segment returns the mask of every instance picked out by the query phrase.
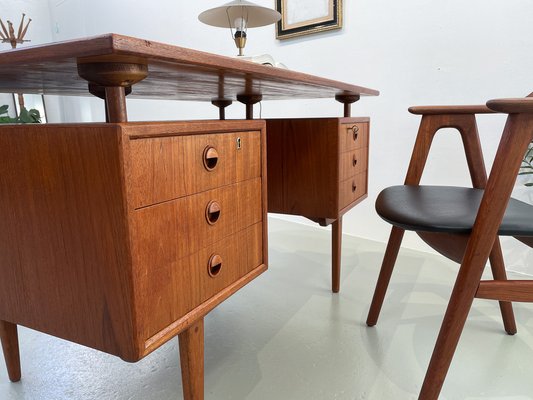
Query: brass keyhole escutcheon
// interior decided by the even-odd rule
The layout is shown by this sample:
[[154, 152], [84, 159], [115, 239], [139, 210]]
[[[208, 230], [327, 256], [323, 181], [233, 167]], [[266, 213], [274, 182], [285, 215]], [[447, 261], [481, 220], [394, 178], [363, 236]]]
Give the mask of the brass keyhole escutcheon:
[[236, 140], [236, 144], [237, 150], [240, 150], [242, 146], [242, 140], [239, 136]]
[[353, 140], [356, 141], [358, 137], [359, 127], [356, 125], [352, 126], [351, 128], [353, 135]]

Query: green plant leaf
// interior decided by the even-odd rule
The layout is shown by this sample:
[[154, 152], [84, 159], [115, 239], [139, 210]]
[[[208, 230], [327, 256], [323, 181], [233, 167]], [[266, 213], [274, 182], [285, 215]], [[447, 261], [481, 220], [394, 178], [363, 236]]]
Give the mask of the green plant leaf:
[[41, 122], [41, 118], [40, 113], [37, 109], [30, 109], [28, 112], [29, 115], [32, 121], [30, 122], [33, 123], [39, 123]]
[[32, 109], [28, 110], [23, 106], [18, 117], [12, 118], [7, 115], [8, 111], [8, 105], [0, 106], [0, 123], [40, 123], [41, 119], [40, 112], [36, 109]]
[[23, 108], [21, 108], [19, 115], [19, 122], [26, 123], [31, 123], [32, 121], [32, 119], [28, 111], [24, 106]]

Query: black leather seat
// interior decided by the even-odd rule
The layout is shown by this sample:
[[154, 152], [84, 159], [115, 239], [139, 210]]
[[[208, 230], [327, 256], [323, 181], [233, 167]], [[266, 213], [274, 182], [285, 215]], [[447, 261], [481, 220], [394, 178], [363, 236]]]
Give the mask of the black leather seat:
[[[462, 187], [438, 186], [422, 186], [400, 185], [384, 189], [379, 195], [376, 201], [376, 212], [385, 220], [395, 226], [408, 230], [423, 232], [461, 233], [470, 233], [474, 224], [484, 190]], [[517, 236], [533, 236], [533, 206], [518, 200], [511, 198], [509, 202], [502, 222], [498, 231], [498, 235]]]

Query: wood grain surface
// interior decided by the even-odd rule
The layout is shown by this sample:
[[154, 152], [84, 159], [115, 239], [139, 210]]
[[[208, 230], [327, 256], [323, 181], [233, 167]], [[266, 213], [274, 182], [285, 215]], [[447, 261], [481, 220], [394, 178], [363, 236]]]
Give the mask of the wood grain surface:
[[[177, 334], [187, 329], [215, 306], [266, 269], [266, 194], [265, 123], [261, 121], [217, 121], [208, 123], [164, 123], [7, 125], [0, 127], [0, 198], [3, 205], [0, 212], [6, 228], [0, 231], [0, 320], [25, 326], [116, 355], [128, 361], [136, 361]], [[232, 144], [220, 153], [231, 161], [225, 173], [231, 179], [216, 181], [211, 188], [209, 173], [196, 176], [190, 191], [171, 193], [170, 199], [153, 197], [158, 203], [138, 208], [136, 195], [145, 181], [132, 173], [141, 154], [148, 154], [149, 159], [160, 152], [163, 160], [173, 160], [175, 138], [184, 139], [185, 152], [178, 148], [175, 154], [198, 153], [193, 163], [200, 165], [203, 146], [215, 139]], [[210, 223], [206, 217], [206, 208], [215, 199], [221, 212], [217, 221]], [[190, 181], [189, 174], [196, 172], [189, 167], [185, 175], [151, 181], [150, 185], [166, 185], [170, 179]], [[222, 260], [218, 274], [209, 273], [209, 261], [215, 253]], [[153, 139], [156, 144], [142, 147], [149, 151], [133, 151], [138, 143], [144, 143]], [[172, 165], [162, 163], [164, 172]]]
[[107, 34], [102, 36], [4, 51], [0, 53], [0, 92], [9, 93], [17, 92], [64, 95], [88, 95], [87, 82], [78, 75], [77, 64], [96, 63], [135, 63], [148, 65], [148, 77], [133, 86], [132, 97], [204, 101], [219, 99], [235, 100], [238, 95], [262, 95], [264, 100], [304, 98], [333, 98], [337, 95], [379, 95], [378, 91], [359, 86], [280, 68], [265, 66], [231, 57], [216, 55], [176, 46], [114, 34]]
[[[355, 201], [366, 194], [367, 184], [366, 180], [368, 157], [368, 118], [311, 118], [307, 119], [267, 119], [268, 175], [268, 203], [270, 212], [301, 215], [311, 219], [328, 219], [335, 220], [352, 206]], [[352, 191], [352, 183], [357, 186], [356, 191]]]

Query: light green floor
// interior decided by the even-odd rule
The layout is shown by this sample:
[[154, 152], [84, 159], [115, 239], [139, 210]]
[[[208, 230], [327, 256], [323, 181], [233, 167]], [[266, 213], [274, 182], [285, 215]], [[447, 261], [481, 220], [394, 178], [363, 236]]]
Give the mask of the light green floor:
[[[379, 324], [374, 328], [367, 328], [364, 323], [384, 248], [384, 244], [344, 236], [342, 286], [339, 296], [330, 293], [330, 231], [271, 218], [269, 229], [269, 271], [213, 311], [206, 319], [206, 349], [205, 384], [207, 400], [244, 399], [267, 400], [365, 400], [389, 400], [416, 399], [432, 349], [455, 275], [456, 266], [440, 257], [412, 251], [402, 251]], [[177, 338], [136, 364], [127, 364], [117, 358], [26, 329], [21, 328], [20, 334], [23, 380], [16, 384], [9, 383], [4, 365], [0, 362], [0, 399], [79, 400], [119, 400], [182, 399]], [[442, 399], [501, 399], [514, 400], [533, 399], [533, 306], [516, 305], [519, 334], [511, 338], [503, 333], [497, 305], [493, 302], [476, 300], [443, 390]]]

